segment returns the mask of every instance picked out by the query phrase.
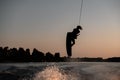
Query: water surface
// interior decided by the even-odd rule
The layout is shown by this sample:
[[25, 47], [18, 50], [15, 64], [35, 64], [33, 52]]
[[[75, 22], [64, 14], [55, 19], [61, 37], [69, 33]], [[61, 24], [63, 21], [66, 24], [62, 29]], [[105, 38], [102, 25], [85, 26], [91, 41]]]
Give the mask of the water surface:
[[96, 63], [98, 62], [67, 62], [51, 63], [36, 63], [33, 62], [29, 63], [0, 63], [0, 80], [120, 80], [120, 63], [114, 63], [100, 62]]

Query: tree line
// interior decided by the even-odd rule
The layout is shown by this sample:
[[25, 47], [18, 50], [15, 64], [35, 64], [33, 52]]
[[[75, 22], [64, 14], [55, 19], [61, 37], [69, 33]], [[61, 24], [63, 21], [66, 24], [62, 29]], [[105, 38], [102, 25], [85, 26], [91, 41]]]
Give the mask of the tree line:
[[102, 57], [94, 58], [90, 58], [86, 57], [82, 58], [72, 58], [64, 57], [60, 57], [60, 53], [58, 52], [57, 51], [54, 55], [51, 53], [50, 52], [44, 53], [40, 51], [35, 48], [33, 49], [32, 53], [30, 53], [30, 49], [29, 48], [25, 49], [21, 47], [17, 49], [17, 48], [1, 47], [0, 48], [0, 62], [68, 62], [66, 61], [71, 62], [69, 61], [74, 62], [79, 62], [83, 61], [88, 62], [120, 62], [120, 57], [113, 57], [105, 59], [101, 58]]
[[59, 61], [60, 61], [60, 53], [55, 53], [54, 55], [49, 52], [48, 51], [45, 55], [44, 53], [40, 51], [35, 48], [33, 49], [32, 53], [30, 53], [30, 49], [29, 48], [25, 49], [21, 47], [19, 49], [15, 48], [10, 48], [9, 50], [9, 47], [3, 47], [5, 48], [1, 47], [0, 48], [0, 62], [51, 62], [56, 61], [54, 62]]

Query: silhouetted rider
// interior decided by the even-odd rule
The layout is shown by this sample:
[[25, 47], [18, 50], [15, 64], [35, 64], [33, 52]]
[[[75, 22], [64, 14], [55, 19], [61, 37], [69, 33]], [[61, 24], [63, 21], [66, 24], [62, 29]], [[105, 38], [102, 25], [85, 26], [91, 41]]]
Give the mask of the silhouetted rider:
[[81, 29], [82, 31], [82, 27], [81, 26], [77, 26], [77, 28], [74, 28], [72, 32], [67, 32], [66, 41], [66, 46], [67, 54], [69, 58], [72, 56], [72, 47], [75, 43], [75, 39], [77, 39], [77, 36], [81, 34], [79, 34], [80, 32]]

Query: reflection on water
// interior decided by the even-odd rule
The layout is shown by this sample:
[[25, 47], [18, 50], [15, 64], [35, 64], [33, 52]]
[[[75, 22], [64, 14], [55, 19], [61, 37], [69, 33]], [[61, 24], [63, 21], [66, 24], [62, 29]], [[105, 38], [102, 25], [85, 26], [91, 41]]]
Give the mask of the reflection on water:
[[73, 74], [68, 72], [68, 73], [63, 72], [65, 71], [63, 70], [58, 68], [58, 66], [51, 66], [47, 67], [42, 71], [36, 74], [34, 79], [32, 80], [78, 80], [78, 79], [77, 75], [71, 75]]
[[120, 63], [100, 63], [91, 62], [93, 63], [87, 62], [66, 62], [62, 63], [1, 63], [0, 66], [0, 80], [120, 80]]

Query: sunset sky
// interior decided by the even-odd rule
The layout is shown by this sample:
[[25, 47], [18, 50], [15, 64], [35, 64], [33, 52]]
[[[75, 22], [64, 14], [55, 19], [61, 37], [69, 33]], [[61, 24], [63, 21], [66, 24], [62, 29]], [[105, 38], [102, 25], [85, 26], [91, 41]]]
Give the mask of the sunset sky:
[[[29, 48], [30, 48], [32, 53], [33, 48], [37, 48], [40, 51], [45, 52], [43, 53], [50, 52], [54, 54], [56, 52], [60, 52], [62, 57], [63, 56], [67, 56], [66, 51], [66, 34], [67, 32], [71, 32], [79, 23], [80, 8], [81, 4], [81, 0], [0, 0], [0, 46], [4, 47], [7, 46], [10, 48], [17, 47], [15, 48], [23, 47], [24, 49]], [[81, 34], [76, 41], [76, 43], [73, 47], [73, 56], [71, 57], [101, 57], [105, 58], [110, 57], [120, 57], [120, 0], [83, 0], [83, 8], [81, 20], [81, 24], [80, 25], [84, 28], [81, 32]]]

